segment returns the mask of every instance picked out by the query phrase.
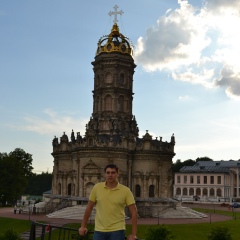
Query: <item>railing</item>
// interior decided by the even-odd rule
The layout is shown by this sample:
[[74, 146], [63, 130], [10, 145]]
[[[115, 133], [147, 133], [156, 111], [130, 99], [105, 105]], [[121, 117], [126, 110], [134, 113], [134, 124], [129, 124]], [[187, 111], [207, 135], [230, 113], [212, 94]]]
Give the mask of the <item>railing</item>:
[[[79, 240], [81, 239], [88, 240], [92, 239], [93, 232], [89, 231], [85, 236], [79, 236], [78, 231], [78, 229], [62, 227], [49, 225], [50, 224], [44, 224], [36, 222], [32, 222], [30, 232], [29, 240], [35, 240], [40, 238], [42, 240], [71, 240], [69, 239]], [[54, 230], [54, 234], [53, 232]]]

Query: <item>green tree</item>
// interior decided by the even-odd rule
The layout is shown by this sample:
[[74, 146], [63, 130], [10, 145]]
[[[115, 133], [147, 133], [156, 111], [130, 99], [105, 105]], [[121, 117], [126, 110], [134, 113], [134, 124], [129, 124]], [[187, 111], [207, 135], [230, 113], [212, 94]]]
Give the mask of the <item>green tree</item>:
[[208, 237], [208, 240], [232, 240], [232, 237], [230, 231], [228, 227], [213, 227]]
[[32, 158], [30, 154], [26, 153], [21, 149], [17, 149], [9, 154], [5, 153], [0, 154], [0, 196], [2, 204], [3, 206], [7, 202], [14, 205], [23, 193], [28, 181], [28, 176], [32, 175], [31, 174], [32, 166], [31, 167], [32, 162]]
[[171, 232], [166, 226], [162, 225], [163, 226], [152, 227], [148, 227], [146, 230], [145, 236], [145, 240], [173, 240], [174, 238]]
[[0, 240], [22, 240], [22, 239], [18, 234], [17, 232], [12, 229], [11, 230], [7, 230], [3, 235], [0, 235]]
[[21, 162], [23, 170], [24, 170], [24, 174], [27, 178], [27, 176], [31, 176], [32, 174], [33, 167], [32, 166], [32, 160], [33, 162], [32, 155], [28, 153], [26, 153], [23, 149], [19, 148], [16, 148], [15, 150], [9, 153], [9, 156], [11, 156], [18, 160], [20, 162]]
[[35, 195], [42, 195], [42, 193], [51, 189], [52, 185], [52, 174], [47, 172], [46, 173], [42, 172], [41, 174], [32, 174], [28, 179], [28, 183], [27, 185], [24, 193], [26, 194]]
[[185, 162], [180, 162], [182, 161], [178, 159], [175, 163], [173, 163], [172, 167], [173, 173], [179, 172], [182, 167], [187, 166], [193, 166], [196, 162], [194, 160], [190, 159], [183, 161]]
[[204, 157], [200, 157], [196, 159], [196, 162], [201, 161], [214, 161], [212, 159], [206, 156]]

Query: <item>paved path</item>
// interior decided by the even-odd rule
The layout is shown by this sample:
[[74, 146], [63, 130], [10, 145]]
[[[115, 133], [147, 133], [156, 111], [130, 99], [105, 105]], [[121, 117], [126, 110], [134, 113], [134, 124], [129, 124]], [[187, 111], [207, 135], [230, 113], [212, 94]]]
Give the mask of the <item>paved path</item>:
[[[212, 209], [211, 218], [209, 213], [205, 215], [209, 215], [208, 216], [207, 218], [195, 219], [178, 219], [162, 218], [158, 220], [158, 218], [142, 218], [138, 220], [138, 224], [152, 224], [154, 225], [159, 223], [160, 224], [183, 224], [196, 223], [213, 222], [224, 221], [232, 219], [231, 217], [220, 215], [214, 213], [214, 209], [228, 210], [228, 208], [209, 204], [210, 205], [204, 204], [193, 204], [187, 207], [191, 207], [206, 208], [210, 210]], [[13, 209], [14, 208], [0, 208], [0, 217], [5, 217], [9, 218], [22, 219], [34, 221], [43, 221], [52, 225], [57, 226], [63, 226], [64, 224], [71, 223], [79, 223], [80, 226], [80, 220], [67, 219], [53, 218], [49, 218], [44, 215], [38, 215], [18, 214], [14, 214]], [[131, 220], [126, 220], [126, 223], [129, 224], [131, 223]], [[238, 209], [235, 209], [236, 211], [240, 211], [239, 207]], [[184, 203], [183, 206], [187, 206]]]

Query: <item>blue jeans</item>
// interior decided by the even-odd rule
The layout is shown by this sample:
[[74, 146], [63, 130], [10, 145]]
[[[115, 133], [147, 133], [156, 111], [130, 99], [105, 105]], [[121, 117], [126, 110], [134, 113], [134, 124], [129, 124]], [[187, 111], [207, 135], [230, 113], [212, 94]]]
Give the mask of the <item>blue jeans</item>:
[[124, 240], [125, 236], [125, 230], [117, 230], [119, 231], [107, 232], [94, 231], [93, 240]]

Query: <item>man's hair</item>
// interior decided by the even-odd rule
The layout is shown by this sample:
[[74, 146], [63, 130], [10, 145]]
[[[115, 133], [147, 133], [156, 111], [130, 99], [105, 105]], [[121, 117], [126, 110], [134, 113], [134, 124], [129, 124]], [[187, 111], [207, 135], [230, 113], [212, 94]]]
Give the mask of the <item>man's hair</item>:
[[106, 167], [105, 165], [104, 172], [106, 172], [106, 169], [109, 168], [115, 169], [118, 174], [118, 169], [117, 165], [113, 164], [108, 164]]

